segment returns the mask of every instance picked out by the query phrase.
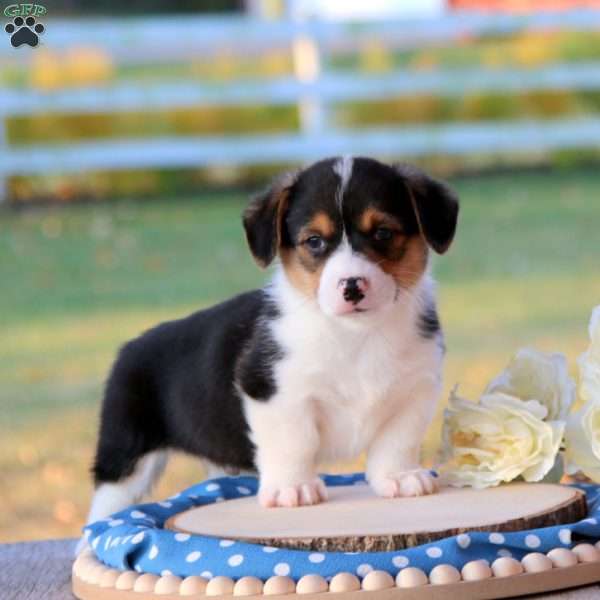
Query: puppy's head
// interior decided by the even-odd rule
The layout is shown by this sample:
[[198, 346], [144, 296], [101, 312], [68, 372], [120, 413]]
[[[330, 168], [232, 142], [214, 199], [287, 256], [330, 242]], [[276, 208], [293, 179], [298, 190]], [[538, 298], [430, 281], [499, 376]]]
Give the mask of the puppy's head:
[[300, 292], [317, 300], [322, 311], [329, 315], [348, 315], [377, 310], [396, 301], [399, 289], [410, 289], [421, 279], [426, 268], [429, 248], [441, 254], [448, 249], [454, 236], [459, 208], [457, 198], [444, 184], [429, 177], [418, 169], [402, 165], [393, 167], [371, 159], [346, 157], [324, 160], [294, 174], [288, 174], [278, 180], [264, 193], [253, 200], [245, 212], [243, 221], [250, 249], [260, 266], [267, 266], [278, 255], [289, 280]]

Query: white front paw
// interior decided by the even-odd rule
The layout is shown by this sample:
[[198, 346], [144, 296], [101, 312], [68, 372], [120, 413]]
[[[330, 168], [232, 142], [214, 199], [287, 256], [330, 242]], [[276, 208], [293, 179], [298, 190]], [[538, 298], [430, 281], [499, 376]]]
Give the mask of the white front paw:
[[327, 494], [326, 487], [319, 477], [292, 485], [277, 485], [261, 484], [258, 495], [259, 502], [262, 506], [267, 508], [276, 507], [293, 507], [318, 504], [327, 499]]
[[423, 469], [416, 469], [408, 471], [390, 474], [383, 477], [375, 477], [369, 480], [374, 491], [379, 495], [387, 498], [421, 496], [435, 493], [438, 489], [437, 481], [430, 471]]

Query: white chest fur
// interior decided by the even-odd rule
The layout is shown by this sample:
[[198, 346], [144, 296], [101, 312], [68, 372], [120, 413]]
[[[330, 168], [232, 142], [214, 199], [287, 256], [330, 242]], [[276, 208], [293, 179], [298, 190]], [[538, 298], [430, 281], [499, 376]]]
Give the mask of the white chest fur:
[[[271, 291], [282, 315], [271, 324], [273, 336], [284, 352], [284, 358], [275, 364], [274, 371], [277, 393], [258, 412], [273, 411], [279, 420], [305, 418], [315, 421], [319, 437], [318, 462], [354, 457], [368, 447], [382, 425], [403, 409], [411, 400], [412, 393], [422, 380], [438, 382], [441, 369], [441, 350], [436, 340], [424, 339], [418, 332], [418, 316], [423, 296], [432, 294], [430, 278], [424, 279], [419, 290], [400, 295], [398, 302], [382, 311], [338, 317], [325, 316], [316, 304], [299, 295], [287, 282], [282, 274], [277, 274]], [[260, 418], [246, 402], [251, 429], [256, 418]], [[434, 406], [422, 406], [423, 411], [429, 414]]]

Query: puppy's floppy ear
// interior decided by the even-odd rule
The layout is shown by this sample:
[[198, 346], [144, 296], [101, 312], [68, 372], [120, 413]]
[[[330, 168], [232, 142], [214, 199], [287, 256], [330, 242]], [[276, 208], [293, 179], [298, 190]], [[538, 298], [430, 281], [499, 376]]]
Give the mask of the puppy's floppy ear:
[[273, 184], [264, 192], [251, 200], [243, 215], [243, 222], [249, 247], [257, 263], [262, 267], [268, 266], [275, 257], [282, 240], [282, 233], [283, 219], [288, 203], [290, 192], [297, 178], [297, 173], [288, 173], [275, 180]]
[[454, 237], [459, 210], [458, 198], [447, 185], [427, 175], [421, 170], [409, 165], [395, 165], [396, 170], [403, 179], [410, 197], [421, 234], [431, 248], [440, 254], [446, 253]]

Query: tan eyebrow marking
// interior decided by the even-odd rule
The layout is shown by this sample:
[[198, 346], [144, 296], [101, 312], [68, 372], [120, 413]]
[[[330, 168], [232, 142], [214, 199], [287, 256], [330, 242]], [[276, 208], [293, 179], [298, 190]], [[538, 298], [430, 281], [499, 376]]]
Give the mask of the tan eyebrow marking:
[[322, 211], [317, 212], [311, 219], [302, 229], [298, 238], [301, 240], [311, 235], [319, 234], [326, 238], [331, 237], [335, 232], [335, 224], [329, 215]]
[[389, 214], [372, 207], [369, 207], [365, 209], [360, 218], [359, 225], [361, 231], [367, 233], [378, 227], [388, 227], [402, 234], [403, 229], [401, 223], [396, 218]]

